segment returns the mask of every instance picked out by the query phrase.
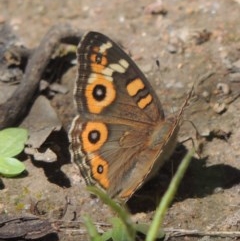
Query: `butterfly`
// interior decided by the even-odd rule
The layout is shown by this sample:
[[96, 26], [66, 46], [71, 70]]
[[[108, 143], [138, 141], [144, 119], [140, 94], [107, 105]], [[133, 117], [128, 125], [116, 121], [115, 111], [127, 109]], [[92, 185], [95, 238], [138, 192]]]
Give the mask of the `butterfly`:
[[142, 184], [156, 174], [158, 170], [174, 151], [177, 141], [181, 118], [184, 110], [187, 105], [190, 95], [186, 99], [179, 113], [174, 117], [165, 118], [163, 109], [158, 97], [147, 79], [134, 62], [118, 45], [105, 35], [97, 32], [89, 32], [82, 37], [77, 50], [78, 71], [74, 93], [78, 114], [73, 121], [69, 133], [70, 143], [71, 141], [70, 149], [73, 160], [79, 168], [80, 172], [88, 186], [96, 186], [102, 189], [112, 198], [125, 202], [132, 196], [134, 192], [142, 186]]

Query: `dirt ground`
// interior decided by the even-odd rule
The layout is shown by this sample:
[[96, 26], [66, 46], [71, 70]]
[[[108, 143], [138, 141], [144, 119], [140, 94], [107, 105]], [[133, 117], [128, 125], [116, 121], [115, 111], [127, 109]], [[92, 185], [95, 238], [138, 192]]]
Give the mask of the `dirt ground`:
[[[195, 131], [189, 121], [193, 122], [201, 136], [198, 140], [202, 145], [201, 159], [196, 155], [193, 159], [180, 187], [179, 191], [165, 218], [164, 228], [185, 231], [198, 230], [206, 235], [174, 237], [169, 240], [238, 240], [234, 232], [240, 231], [240, 99], [238, 97], [240, 93], [240, 0], [232, 0], [213, 1], [207, 0], [193, 1], [189, 0], [156, 2], [148, 0], [130, 1], [125, 0], [99, 1], [76, 0], [66, 1], [18, 0], [18, 1], [0, 1], [0, 24], [10, 24], [19, 42], [28, 48], [35, 48], [51, 26], [68, 23], [84, 32], [91, 30], [102, 32], [120, 43], [128, 51], [154, 87], [163, 105], [167, 116], [179, 109], [192, 85], [195, 85], [195, 99], [185, 113], [185, 121], [182, 125], [179, 136], [179, 142], [191, 137], [196, 141]], [[67, 134], [76, 111], [74, 107], [72, 94], [76, 73], [75, 64], [56, 81], [69, 91], [65, 93], [48, 92], [47, 96], [59, 117], [63, 127], [60, 131], [55, 131], [45, 145], [50, 145], [52, 150], [57, 150], [58, 156], [56, 161], [50, 162], [43, 160], [37, 161], [26, 155], [22, 156], [28, 173], [13, 179], [2, 178], [0, 185], [0, 213], [13, 215], [32, 214], [37, 205], [38, 215], [53, 220], [61, 219], [67, 223], [75, 220], [80, 222], [79, 230], [73, 227], [58, 227], [59, 240], [86, 240], [86, 233], [82, 221], [84, 215], [89, 214], [93, 221], [97, 223], [100, 229], [106, 229], [105, 224], [114, 214], [97, 199], [92, 198], [86, 190], [84, 180], [80, 177], [77, 167], [71, 163], [68, 148]], [[135, 220], [149, 222], [153, 216], [156, 205], [166, 189], [174, 171], [188, 149], [192, 148], [192, 141], [180, 144], [170, 161], [161, 169], [158, 176], [142, 187], [140, 191], [128, 201], [128, 206]], [[210, 236], [215, 232], [225, 233], [227, 237]], [[3, 88], [10, 88], [8, 83], [0, 83], [1, 96]], [[67, 201], [69, 203], [66, 213], [62, 214]], [[160, 61], [160, 68], [155, 62]], [[55, 76], [58, 73], [49, 73]]]

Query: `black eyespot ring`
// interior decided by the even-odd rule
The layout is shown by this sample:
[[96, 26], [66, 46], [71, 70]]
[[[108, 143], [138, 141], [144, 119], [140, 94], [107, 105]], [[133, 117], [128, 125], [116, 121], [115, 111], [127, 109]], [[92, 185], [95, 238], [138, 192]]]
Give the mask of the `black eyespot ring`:
[[93, 90], [93, 93], [92, 93], [95, 100], [100, 101], [104, 100], [106, 96], [106, 87], [103, 85], [98, 84], [98, 85], [95, 86]]
[[97, 170], [98, 173], [101, 174], [103, 173], [104, 169], [103, 165], [98, 165]]
[[97, 64], [101, 64], [102, 60], [102, 54], [101, 53], [97, 53], [96, 56], [95, 61]]
[[100, 132], [97, 130], [93, 130], [89, 132], [88, 136], [89, 142], [93, 143], [91, 144], [96, 144], [100, 139]]

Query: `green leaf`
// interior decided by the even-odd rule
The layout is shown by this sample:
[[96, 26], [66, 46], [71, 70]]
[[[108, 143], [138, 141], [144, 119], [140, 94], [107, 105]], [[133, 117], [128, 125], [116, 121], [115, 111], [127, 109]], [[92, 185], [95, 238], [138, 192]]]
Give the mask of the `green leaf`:
[[23, 148], [24, 148], [24, 144], [27, 140], [28, 136], [28, 134], [27, 130], [20, 128], [8, 128], [1, 131], [0, 132], [0, 156], [3, 157], [12, 157], [17, 155], [22, 152]]
[[128, 231], [127, 233], [126, 227], [123, 223], [119, 218], [115, 217], [116, 218], [112, 218], [112, 221], [111, 219], [113, 225], [112, 232], [112, 240], [115, 241], [132, 241], [134, 240], [130, 237], [129, 236]]
[[[135, 226], [136, 231], [145, 235], [146, 237], [148, 232], [149, 232], [150, 224], [144, 223], [136, 223]], [[156, 237], [158, 239], [163, 239], [165, 235], [164, 231], [163, 229], [159, 229], [157, 232]]]
[[125, 240], [135, 240], [136, 232], [136, 231], [132, 222], [129, 214], [127, 210], [123, 205], [121, 206], [110, 198], [109, 197], [109, 196], [98, 188], [93, 186], [88, 186], [87, 189], [91, 192], [96, 195], [106, 204], [114, 211], [118, 214], [119, 219], [121, 220], [123, 225], [125, 226], [127, 235], [128, 238]]
[[1, 157], [0, 155], [0, 174], [1, 174], [7, 177], [12, 177], [18, 175], [24, 171], [25, 169], [25, 167], [23, 163], [18, 160], [14, 158], [8, 157]]
[[88, 232], [91, 241], [102, 241], [102, 239], [100, 235], [98, 234], [97, 230], [90, 217], [89, 216], [85, 216], [84, 218], [83, 216], [84, 223]]
[[108, 230], [102, 234], [101, 239], [101, 241], [107, 241], [112, 240], [112, 229], [110, 229]]

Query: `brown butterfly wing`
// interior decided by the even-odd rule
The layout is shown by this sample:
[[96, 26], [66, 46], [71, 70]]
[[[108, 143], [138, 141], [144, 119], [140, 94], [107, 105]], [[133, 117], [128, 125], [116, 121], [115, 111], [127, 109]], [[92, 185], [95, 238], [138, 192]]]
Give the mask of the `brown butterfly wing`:
[[[84, 122], [80, 117], [76, 117], [73, 127], [71, 131], [72, 145], [74, 160], [78, 165], [87, 185], [95, 185], [105, 190], [111, 197], [120, 199], [126, 201], [143, 183], [147, 178], [156, 162], [156, 158], [160, 158], [156, 167], [154, 170], [158, 170], [165, 159], [166, 151], [175, 146], [176, 139], [176, 135], [171, 133], [179, 130], [177, 128], [173, 128], [174, 123], [169, 121], [158, 125], [153, 129], [141, 129], [123, 124], [108, 124], [101, 122]], [[100, 139], [97, 145], [100, 143], [101, 147], [96, 146], [96, 147], [89, 142], [89, 134], [94, 128], [88, 128], [88, 125], [93, 123], [95, 130], [100, 130], [107, 132], [107, 142], [102, 134], [103, 141]], [[158, 141], [154, 140], [153, 133], [156, 133]], [[169, 138], [171, 141], [171, 145], [167, 147], [169, 143]], [[102, 125], [106, 126], [104, 131]]]
[[[77, 53], [79, 66], [76, 86], [75, 91], [75, 97], [79, 115], [74, 120], [70, 131], [71, 147], [73, 158], [79, 167], [81, 173], [85, 179], [87, 185], [95, 185], [100, 187], [106, 191], [111, 197], [117, 197], [126, 201], [131, 196], [136, 189], [140, 187], [151, 171], [157, 158], [162, 157], [164, 146], [171, 142], [175, 143], [175, 134], [178, 130], [178, 120], [164, 120], [164, 115], [162, 107], [157, 97], [150, 84], [136, 65], [120, 47], [107, 37], [99, 33], [93, 32], [89, 32], [82, 40], [79, 45]], [[161, 159], [158, 166], [162, 163]]]
[[77, 81], [75, 92], [75, 97], [79, 113], [89, 119], [95, 118], [103, 121], [109, 119], [121, 119], [133, 122], [154, 123], [160, 119], [164, 119], [164, 113], [160, 102], [147, 79], [127, 54], [115, 43], [107, 37], [102, 34], [94, 32], [89, 32], [83, 38], [79, 45], [77, 52], [78, 61], [79, 65]]

